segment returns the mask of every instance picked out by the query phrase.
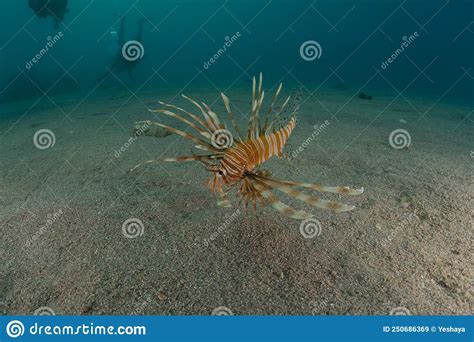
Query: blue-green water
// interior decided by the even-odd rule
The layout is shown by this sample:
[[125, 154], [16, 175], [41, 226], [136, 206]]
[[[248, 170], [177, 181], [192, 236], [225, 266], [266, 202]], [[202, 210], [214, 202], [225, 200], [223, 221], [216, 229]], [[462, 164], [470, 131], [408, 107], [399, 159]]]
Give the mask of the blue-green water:
[[[354, 88], [362, 87], [372, 92], [412, 94], [472, 103], [472, 73], [473, 55], [472, 0], [397, 1], [388, 0], [338, 1], [249, 1], [196, 1], [114, 0], [106, 1], [68, 0], [68, 11], [59, 27], [54, 29], [53, 17], [37, 18], [25, 1], [5, 0], [2, 4], [0, 42], [0, 98], [3, 103], [12, 99], [79, 90], [87, 93], [97, 85], [97, 81], [113, 63], [117, 48], [117, 34], [121, 17], [126, 17], [125, 40], [135, 39], [139, 20], [147, 17], [149, 21], [144, 24], [141, 42], [144, 49], [143, 57], [133, 70], [132, 77], [126, 72], [119, 72], [105, 80], [101, 86], [127, 87], [131, 89], [158, 88], [212, 83], [224, 86], [237, 79], [262, 72], [275, 82], [281, 78], [291, 81], [307, 83], [313, 88], [337, 85], [341, 83]], [[318, 41], [322, 51], [321, 56], [313, 61], [307, 61], [300, 57], [300, 46], [307, 41]], [[418, 37], [387, 67], [383, 69], [382, 64], [416, 31]], [[59, 31], [63, 36], [33, 65], [26, 66]], [[238, 33], [238, 37], [222, 52], [225, 43]], [[218, 56], [210, 65], [209, 59]]]

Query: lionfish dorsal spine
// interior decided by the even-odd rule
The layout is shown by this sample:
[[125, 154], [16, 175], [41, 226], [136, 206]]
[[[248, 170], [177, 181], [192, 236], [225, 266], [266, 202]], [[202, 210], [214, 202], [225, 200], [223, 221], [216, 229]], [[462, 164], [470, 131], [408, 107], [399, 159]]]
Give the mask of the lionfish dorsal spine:
[[[134, 170], [141, 165], [147, 165], [157, 162], [178, 162], [197, 161], [203, 163], [208, 171], [213, 173], [212, 178], [208, 181], [208, 185], [212, 191], [218, 192], [219, 196], [218, 204], [222, 207], [230, 207], [230, 202], [227, 193], [231, 186], [239, 185], [239, 194], [246, 207], [251, 201], [256, 206], [257, 202], [263, 205], [268, 204], [285, 216], [297, 219], [305, 219], [313, 216], [309, 213], [295, 209], [280, 201], [273, 191], [277, 190], [308, 205], [335, 211], [346, 211], [354, 209], [354, 206], [331, 201], [308, 195], [298, 188], [349, 195], [357, 195], [363, 193], [364, 189], [352, 189], [347, 186], [341, 187], [333, 187], [301, 182], [292, 182], [271, 178], [269, 173], [258, 171], [258, 167], [273, 156], [282, 156], [283, 149], [296, 126], [296, 118], [300, 107], [303, 88], [301, 86], [293, 91], [291, 96], [288, 96], [280, 107], [276, 106], [282, 87], [282, 82], [277, 88], [264, 119], [259, 117], [265, 96], [263, 88], [263, 77], [260, 72], [258, 84], [254, 76], [252, 80], [252, 100], [250, 117], [248, 121], [247, 136], [243, 136], [234, 118], [229, 99], [221, 92], [228, 117], [238, 137], [231, 146], [221, 148], [214, 146], [215, 136], [218, 130], [226, 129], [226, 125], [221, 122], [217, 114], [204, 102], [200, 103], [184, 95], [181, 96], [197, 107], [202, 114], [201, 118], [179, 107], [162, 102], [158, 102], [169, 108], [150, 111], [170, 116], [198, 132], [192, 133], [158, 122], [146, 121], [147, 125], [153, 125], [192, 141], [196, 148], [209, 152], [205, 155], [197, 155], [191, 150], [192, 155], [167, 158], [159, 160], [148, 160], [134, 167], [130, 171]], [[179, 114], [173, 112], [169, 109], [175, 109]], [[291, 106], [289, 106], [290, 99], [293, 99]]]

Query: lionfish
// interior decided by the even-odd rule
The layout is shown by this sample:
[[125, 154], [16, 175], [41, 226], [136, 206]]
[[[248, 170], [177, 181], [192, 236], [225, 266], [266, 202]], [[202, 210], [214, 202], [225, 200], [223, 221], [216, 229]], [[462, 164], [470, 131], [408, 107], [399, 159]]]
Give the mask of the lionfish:
[[[291, 97], [290, 95], [280, 107], [275, 106], [282, 88], [282, 83], [280, 83], [272, 99], [264, 120], [260, 120], [260, 113], [265, 94], [262, 88], [262, 74], [260, 74], [258, 86], [253, 76], [251, 113], [246, 134], [242, 134], [234, 118], [229, 99], [224, 93], [220, 94], [227, 112], [228, 117], [235, 131], [235, 137], [219, 119], [217, 114], [204, 102], [200, 103], [184, 95], [181, 96], [194, 105], [202, 114], [202, 118], [182, 108], [158, 101], [165, 109], [149, 109], [150, 112], [163, 114], [174, 118], [186, 124], [200, 135], [191, 134], [159, 122], [141, 121], [137, 124], [156, 125], [168, 131], [195, 142], [196, 148], [209, 152], [205, 155], [195, 155], [146, 161], [145, 163], [162, 162], [174, 162], [195, 161], [202, 162], [212, 175], [207, 184], [211, 191], [216, 192], [219, 196], [217, 204], [222, 207], [231, 207], [228, 197], [229, 190], [237, 186], [240, 202], [244, 202], [246, 208], [252, 202], [255, 210], [258, 202], [263, 206], [268, 204], [285, 216], [296, 219], [307, 219], [314, 216], [310, 213], [295, 209], [280, 201], [273, 192], [274, 188], [309, 205], [339, 212], [353, 210], [353, 206], [310, 196], [295, 188], [304, 188], [317, 191], [349, 195], [357, 195], [363, 193], [363, 188], [357, 189], [352, 189], [347, 186], [339, 186], [333, 187], [301, 182], [294, 182], [272, 178], [269, 171], [258, 168], [265, 162], [273, 156], [282, 157], [282, 151], [296, 124], [296, 113], [299, 105], [294, 108], [286, 125], [282, 125], [278, 128], [274, 128]], [[140, 166], [138, 163], [131, 171]]]

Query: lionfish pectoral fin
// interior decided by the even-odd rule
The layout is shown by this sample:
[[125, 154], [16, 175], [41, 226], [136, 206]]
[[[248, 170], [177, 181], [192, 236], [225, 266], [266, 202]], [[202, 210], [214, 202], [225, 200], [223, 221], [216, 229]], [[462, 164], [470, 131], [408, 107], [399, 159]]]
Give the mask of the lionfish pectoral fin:
[[223, 150], [219, 150], [209, 143], [198, 138], [192, 135], [180, 130], [170, 126], [157, 122], [155, 122], [147, 121], [148, 124], [157, 126], [161, 127], [170, 132], [176, 134], [192, 141], [201, 146], [206, 146], [207, 150], [212, 152], [219, 153]]
[[268, 186], [274, 187], [274, 188], [287, 194], [292, 197], [304, 202], [309, 205], [325, 209], [327, 209], [339, 212], [353, 210], [356, 206], [343, 204], [333, 201], [324, 200], [316, 197], [307, 195], [300, 191], [296, 190], [291, 187], [287, 185], [283, 185], [273, 181], [269, 180], [261, 179], [261, 182]]
[[225, 192], [220, 192], [219, 194], [219, 198], [217, 202], [217, 204], [219, 207], [223, 207], [226, 208], [231, 207], [230, 201], [228, 199], [228, 194]]
[[162, 101], [158, 101], [159, 104], [175, 109], [183, 113], [184, 113], [194, 120], [195, 120], [195, 122], [199, 124], [206, 129], [209, 130], [209, 129], [203, 121], [198, 117], [194, 114], [181, 108], [171, 104], [166, 103]]
[[253, 180], [253, 184], [256, 189], [267, 203], [268, 203], [276, 210], [282, 214], [288, 217], [301, 220], [308, 219], [314, 216], [314, 215], [301, 210], [297, 210], [280, 201], [271, 191], [272, 188], [257, 180]]
[[347, 186], [327, 186], [315, 184], [300, 182], [285, 181], [272, 178], [265, 176], [263, 180], [272, 182], [280, 185], [296, 187], [302, 187], [321, 192], [326, 192], [339, 194], [350, 195], [358, 195], [364, 193], [364, 188], [352, 189]]
[[207, 113], [213, 122], [216, 127], [218, 127], [218, 129], [223, 129], [225, 128], [223, 124], [222, 125], [216, 113], [211, 110], [211, 109], [205, 102], [201, 101], [202, 104], [205, 108]]
[[202, 145], [195, 145], [194, 147], [201, 150], [208, 151], [209, 151], [207, 147]]
[[209, 155], [205, 156], [184, 156], [169, 158], [148, 160], [142, 163], [136, 165], [127, 172], [132, 172], [136, 169], [146, 164], [158, 163], [167, 162], [179, 162], [196, 161], [200, 161], [204, 159], [217, 159], [220, 157], [217, 155]]
[[211, 115], [207, 112], [204, 109], [197, 101], [183, 94], [181, 96], [190, 102], [198, 108], [201, 112], [205, 120], [206, 126], [210, 131], [214, 133], [215, 131], [220, 129], [219, 125], [215, 120], [213, 113]]
[[161, 113], [174, 118], [186, 124], [191, 127], [195, 130], [201, 135], [208, 139], [210, 139], [211, 135], [206, 131], [205, 130], [194, 123], [183, 117], [171, 111], [164, 109], [148, 109], [149, 112], [156, 113]]
[[221, 96], [223, 101], [229, 118], [238, 136], [238, 142], [240, 142], [244, 140], [242, 136], [242, 134], [234, 118], [234, 116], [230, 106], [230, 102], [228, 97], [223, 93], [221, 91]]

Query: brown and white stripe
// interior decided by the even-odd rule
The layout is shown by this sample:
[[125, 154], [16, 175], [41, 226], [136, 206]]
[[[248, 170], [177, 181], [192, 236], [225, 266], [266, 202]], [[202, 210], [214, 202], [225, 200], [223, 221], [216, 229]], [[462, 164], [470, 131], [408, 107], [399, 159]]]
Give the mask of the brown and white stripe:
[[[207, 151], [208, 155], [181, 156], [155, 160], [149, 160], [141, 164], [150, 164], [158, 162], [178, 162], [197, 161], [202, 162], [213, 175], [208, 182], [208, 187], [219, 195], [218, 205], [222, 207], [229, 207], [230, 203], [227, 195], [231, 186], [238, 185], [240, 198], [246, 206], [253, 201], [255, 207], [257, 203], [268, 204], [282, 214], [295, 219], [307, 219], [314, 215], [301, 210], [297, 210], [282, 202], [278, 198], [272, 191], [278, 190], [293, 198], [312, 206], [338, 211], [352, 210], [354, 206], [322, 199], [305, 194], [296, 188], [301, 188], [333, 193], [349, 195], [357, 195], [363, 192], [363, 188], [357, 189], [352, 189], [346, 186], [333, 187], [301, 182], [294, 182], [270, 178], [270, 173], [264, 170], [255, 171], [256, 168], [274, 156], [282, 157], [282, 151], [296, 125], [296, 111], [293, 111], [292, 117], [287, 124], [279, 129], [274, 129], [275, 125], [281, 120], [281, 115], [290, 100], [289, 96], [280, 107], [275, 107], [282, 85], [280, 84], [272, 99], [264, 121], [260, 120], [260, 113], [265, 96], [263, 88], [263, 77], [261, 73], [258, 82], [254, 77], [252, 81], [252, 94], [251, 113], [245, 137], [236, 122], [227, 96], [221, 94], [228, 117], [237, 135], [234, 140], [234, 144], [223, 149], [215, 147], [212, 139], [217, 132], [226, 128], [224, 123], [220, 121], [218, 115], [206, 103], [181, 95], [201, 112], [201, 117], [190, 112], [180, 107], [159, 101], [166, 108], [153, 110], [149, 112], [163, 114], [183, 123], [195, 132], [189, 132], [158, 122], [145, 121], [150, 125], [155, 125], [193, 142], [196, 148]], [[130, 170], [135, 170], [140, 164]]]
[[296, 118], [291, 118], [288, 124], [279, 130], [268, 135], [262, 134], [256, 139], [250, 139], [242, 143], [238, 143], [236, 147], [228, 150], [221, 162], [221, 166], [225, 171], [225, 175], [224, 179], [225, 183], [231, 183], [241, 178], [245, 171], [250, 172], [257, 167], [275, 155], [281, 156], [283, 148], [296, 125]]

